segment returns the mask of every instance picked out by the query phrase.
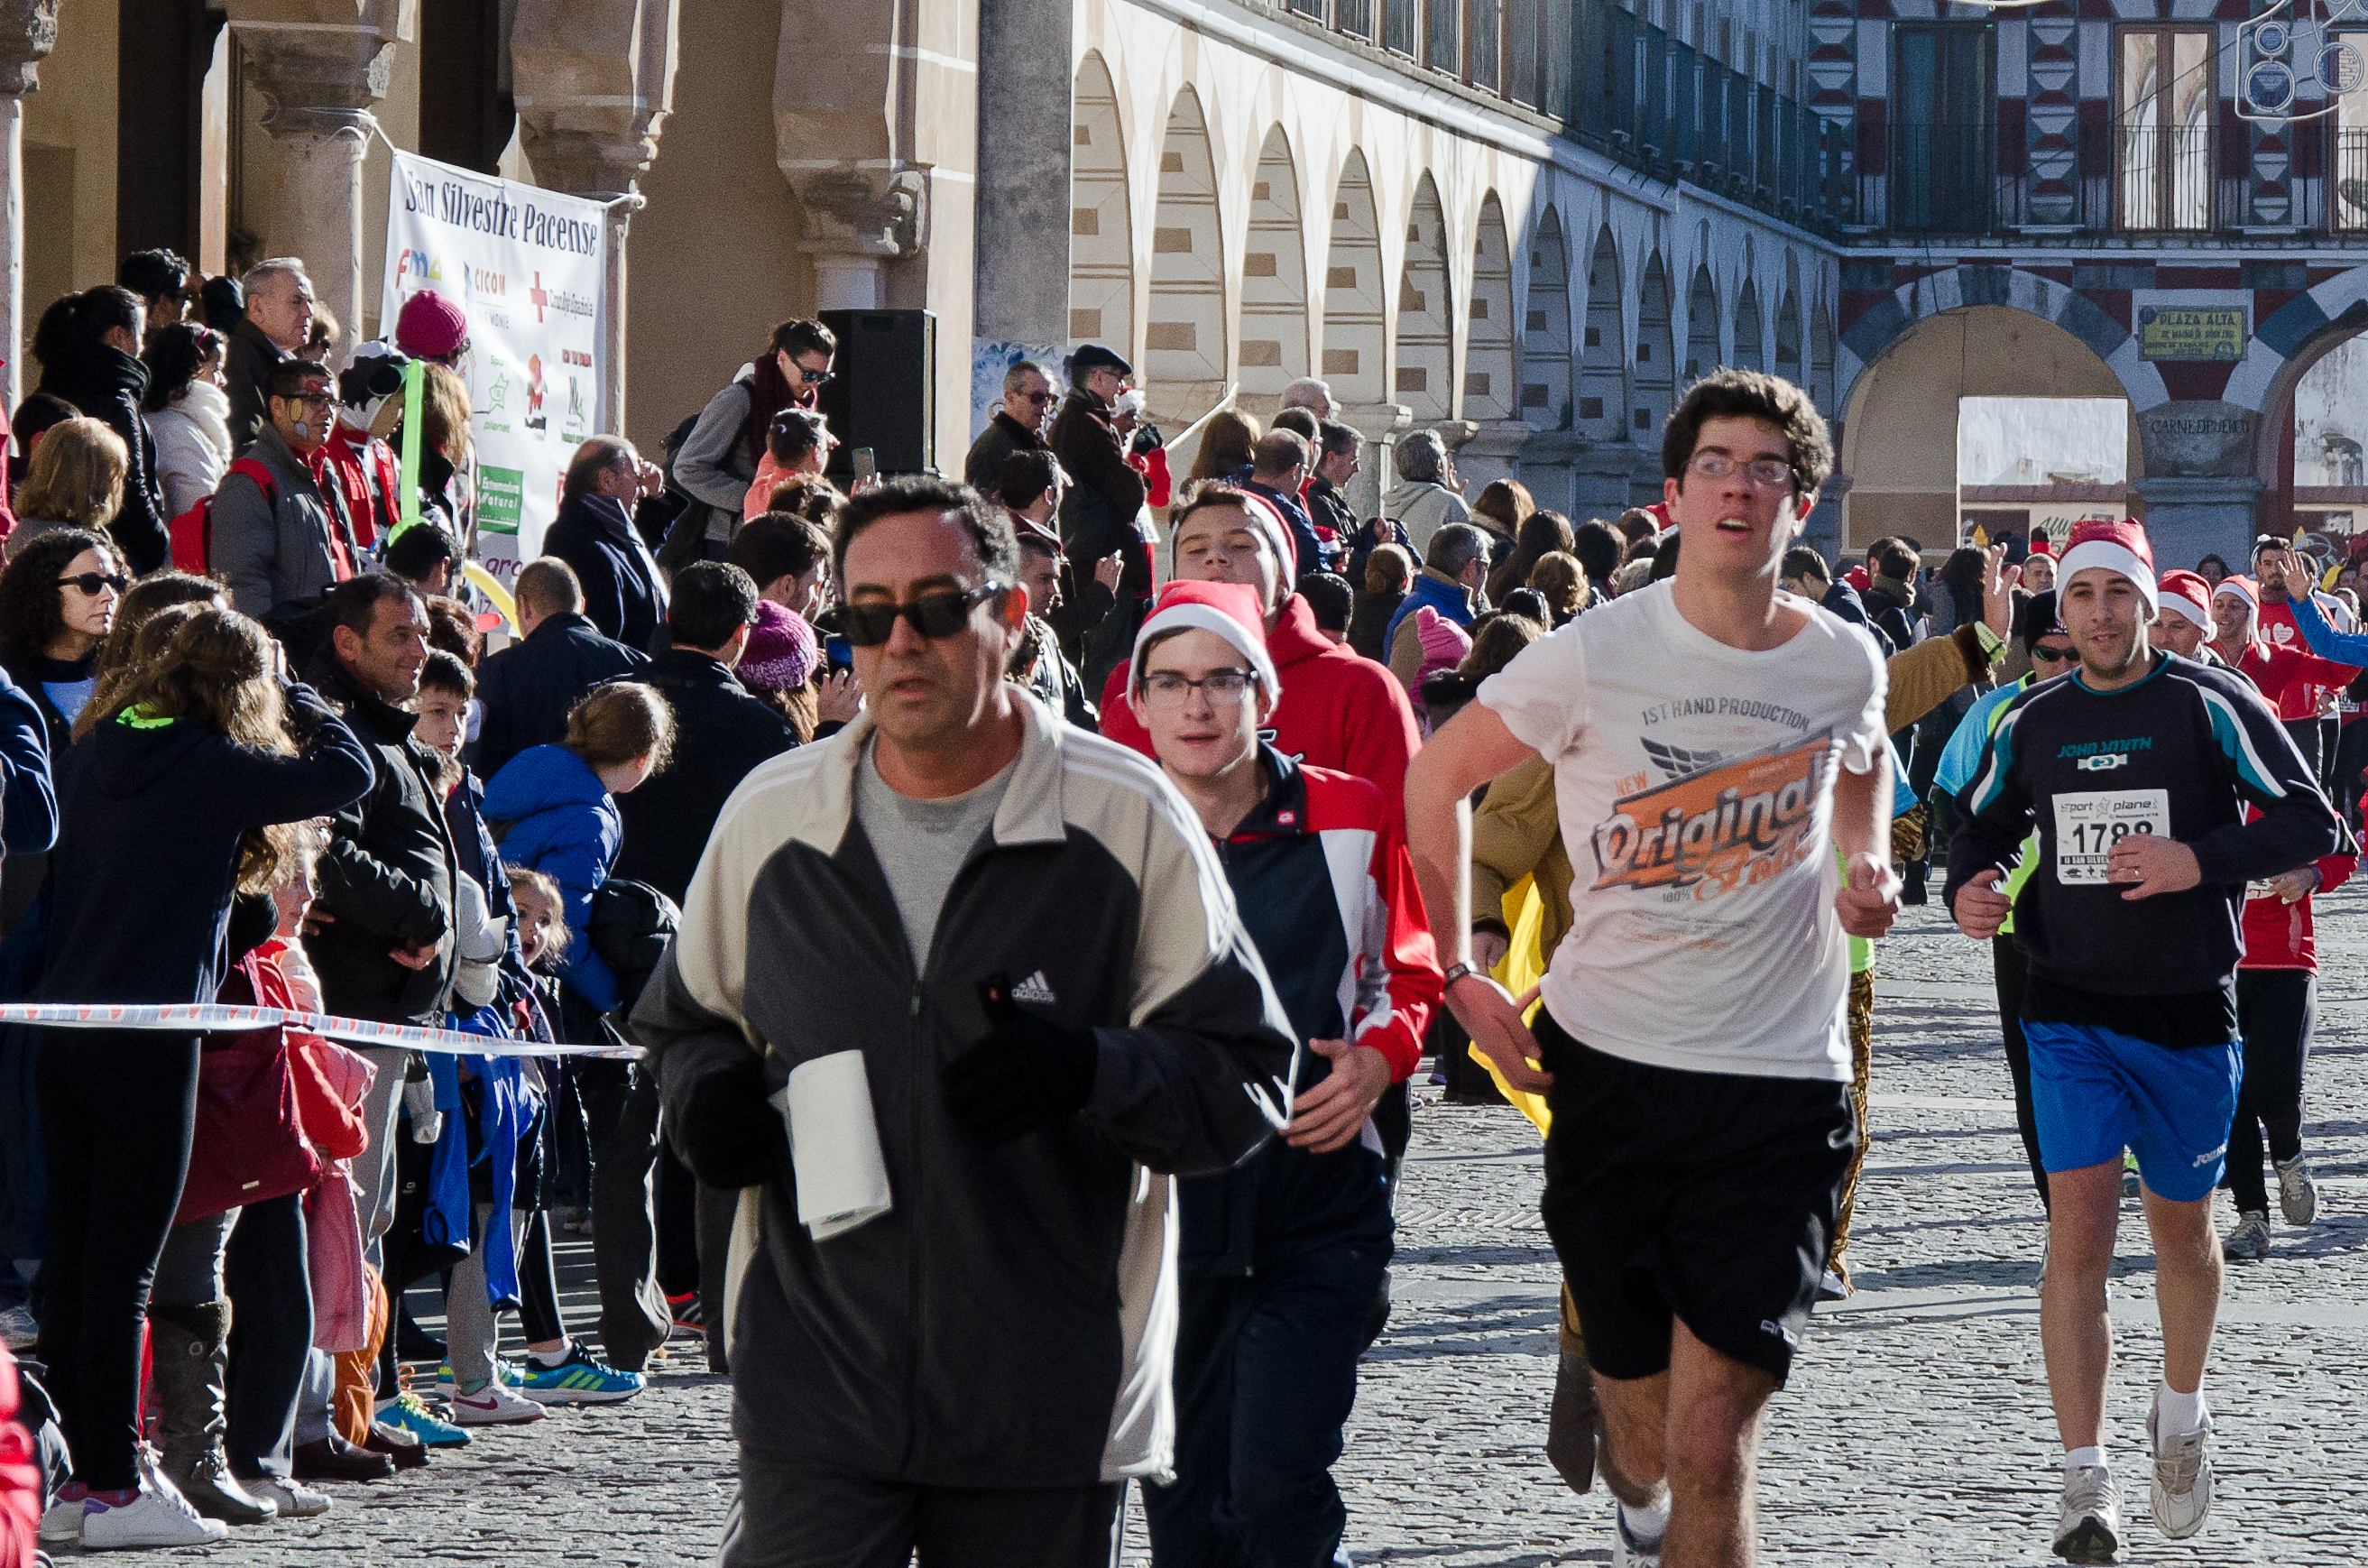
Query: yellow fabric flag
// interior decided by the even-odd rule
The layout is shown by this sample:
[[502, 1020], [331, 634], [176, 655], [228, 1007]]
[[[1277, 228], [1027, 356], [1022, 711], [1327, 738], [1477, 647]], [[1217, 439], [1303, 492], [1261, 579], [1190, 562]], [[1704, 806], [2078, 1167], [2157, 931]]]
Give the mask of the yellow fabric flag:
[[[1493, 971], [1494, 977], [1518, 998], [1531, 989], [1543, 974], [1548, 956], [1542, 951], [1543, 903], [1531, 878], [1526, 877], [1508, 891], [1502, 900], [1502, 914], [1511, 936], [1505, 958]], [[1551, 1115], [1544, 1096], [1510, 1086], [1495, 1062], [1474, 1045], [1467, 1045], [1468, 1054], [1486, 1071], [1505, 1097], [1537, 1127], [1543, 1139], [1549, 1127]], [[1525, 1021], [1534, 1022], [1541, 1002], [1525, 1014]]]

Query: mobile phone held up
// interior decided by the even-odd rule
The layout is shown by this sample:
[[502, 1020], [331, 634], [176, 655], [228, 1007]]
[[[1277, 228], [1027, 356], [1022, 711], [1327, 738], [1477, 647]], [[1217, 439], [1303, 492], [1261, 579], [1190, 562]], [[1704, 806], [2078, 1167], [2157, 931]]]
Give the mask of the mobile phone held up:
[[855, 487], [859, 489], [868, 488], [878, 477], [874, 449], [866, 446], [853, 449], [851, 459]]
[[850, 670], [852, 665], [851, 645], [844, 636], [833, 634], [825, 640], [825, 654], [827, 665], [836, 671]]

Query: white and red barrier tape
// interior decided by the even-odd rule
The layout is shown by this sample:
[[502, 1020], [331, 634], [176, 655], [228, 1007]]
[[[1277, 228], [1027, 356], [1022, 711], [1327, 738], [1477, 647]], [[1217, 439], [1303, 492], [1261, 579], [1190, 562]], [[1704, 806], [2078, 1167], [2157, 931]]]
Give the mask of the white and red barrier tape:
[[211, 1004], [168, 1005], [14, 1004], [0, 1004], [0, 1023], [70, 1028], [168, 1030], [180, 1033], [236, 1032], [279, 1026], [355, 1044], [460, 1055], [554, 1057], [579, 1055], [632, 1059], [641, 1055], [640, 1050], [545, 1044], [455, 1030], [419, 1028], [262, 1006]]

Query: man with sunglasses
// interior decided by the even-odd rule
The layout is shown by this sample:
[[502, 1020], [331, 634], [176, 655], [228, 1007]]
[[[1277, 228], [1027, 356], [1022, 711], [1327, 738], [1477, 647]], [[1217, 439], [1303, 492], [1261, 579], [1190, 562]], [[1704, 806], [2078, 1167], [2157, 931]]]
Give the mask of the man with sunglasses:
[[[741, 1485], [720, 1559], [723, 1568], [812, 1568], [951, 1562], [1105, 1565], [1124, 1479], [1167, 1473], [1174, 1463], [1167, 1314], [1176, 1288], [1171, 1175], [1227, 1170], [1291, 1119], [1293, 1038], [1198, 822], [1151, 762], [1070, 726], [1003, 676], [1027, 608], [1008, 526], [972, 491], [939, 479], [901, 477], [852, 499], [838, 517], [834, 565], [865, 710], [843, 731], [757, 768], [728, 802], [689, 890], [681, 933], [633, 1014], [677, 1153], [704, 1183], [736, 1190], [761, 1239], [729, 1317]], [[800, 1221], [824, 1148], [787, 1145], [780, 1113], [793, 1072], [857, 1051], [889, 1195], [888, 1210], [842, 1232]]]
[[[2151, 1515], [2165, 1537], [2186, 1540], [2201, 1531], [2213, 1506], [2212, 1422], [2202, 1387], [2222, 1288], [2222, 1251], [2212, 1223], [2213, 1189], [2222, 1176], [2244, 1062], [2236, 979], [2248, 885], [2303, 868], [2335, 848], [2340, 829], [2309, 767], [2260, 696], [2236, 675], [2154, 649], [2148, 625], [2161, 606], [2148, 543], [2137, 522], [2094, 520], [2077, 525], [2058, 566], [2058, 617], [2078, 655], [2068, 675], [2037, 683], [2009, 702], [1959, 802], [1964, 822], [1950, 848], [1947, 902], [1962, 931], [1987, 941], [2011, 912], [2029, 970], [2019, 1016], [2030, 1052], [2038, 1137], [2049, 1180], [2050, 1249], [2040, 1318], [2052, 1398], [2065, 1455], [2055, 1554], [2077, 1562], [2112, 1562], [2121, 1542], [2120, 1494], [2102, 1444], [2111, 1342], [2106, 1297], [2127, 1151], [2135, 1154], [2155, 1253], [2165, 1362], [2145, 1427], [2152, 1451]], [[2008, 869], [2026, 857], [2035, 869], [2012, 900], [2001, 889]]]
[[332, 586], [353, 576], [362, 560], [337, 483], [321, 483], [318, 456], [332, 432], [338, 399], [336, 386], [325, 365], [286, 358], [271, 366], [264, 378], [268, 420], [245, 455], [268, 474], [269, 486], [237, 467], [224, 477], [211, 503], [208, 545], [208, 568], [229, 587], [236, 609], [261, 619], [283, 606], [315, 601]]
[[1004, 377], [1002, 403], [964, 458], [964, 481], [982, 494], [994, 499], [1005, 462], [1013, 452], [1042, 449], [1058, 397], [1047, 369], [1038, 362], [1024, 359], [1014, 364]]
[[[1417, 754], [1405, 783], [1408, 841], [1443, 960], [1448, 1006], [1511, 1085], [1550, 1097], [1543, 1210], [1582, 1331], [1601, 1417], [1601, 1471], [1618, 1503], [1612, 1561], [1620, 1564], [1745, 1564], [1754, 1560], [1753, 1458], [1765, 1403], [1784, 1382], [1816, 1298], [1858, 1131], [1850, 1093], [1849, 937], [1882, 937], [1897, 910], [1900, 881], [1889, 864], [1892, 786], [1884, 742], [1886, 676], [1873, 642], [1834, 616], [1777, 589], [1780, 568], [1832, 466], [1829, 436], [1805, 392], [1766, 373], [1727, 369], [1695, 384], [1663, 432], [1665, 500], [1684, 544], [1673, 577], [1593, 611], [1523, 652]], [[1474, 963], [1468, 877], [1471, 791], [1534, 756], [1552, 763], [1564, 845], [1574, 865], [1570, 926], [1548, 964], [1535, 1024]]]

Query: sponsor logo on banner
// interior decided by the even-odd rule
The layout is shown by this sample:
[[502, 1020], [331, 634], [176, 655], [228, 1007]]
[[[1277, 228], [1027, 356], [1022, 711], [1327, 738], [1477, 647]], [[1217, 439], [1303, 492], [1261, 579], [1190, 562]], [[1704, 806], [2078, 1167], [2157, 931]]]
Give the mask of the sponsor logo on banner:
[[1728, 761], [1713, 753], [1681, 752], [1656, 746], [1653, 759], [1672, 779], [1615, 801], [1612, 813], [1592, 830], [1599, 870], [1594, 888], [1679, 892], [1702, 900], [1766, 882], [1808, 854], [1818, 790], [1832, 749], [1829, 729], [1771, 750]]

